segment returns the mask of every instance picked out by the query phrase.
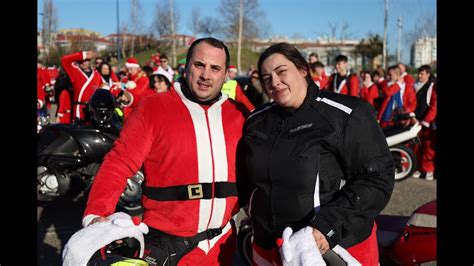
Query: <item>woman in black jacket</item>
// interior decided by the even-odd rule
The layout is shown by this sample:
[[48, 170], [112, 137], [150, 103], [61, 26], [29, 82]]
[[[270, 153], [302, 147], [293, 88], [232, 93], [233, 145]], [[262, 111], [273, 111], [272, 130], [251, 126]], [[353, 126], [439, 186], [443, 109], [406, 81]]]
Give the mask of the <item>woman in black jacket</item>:
[[337, 245], [344, 248], [363, 265], [378, 265], [378, 252], [374, 219], [384, 208], [390, 199], [394, 183], [393, 161], [384, 136], [376, 120], [371, 106], [358, 98], [319, 90], [310, 77], [306, 62], [296, 48], [286, 43], [278, 43], [266, 49], [260, 57], [258, 63], [260, 82], [273, 101], [255, 110], [246, 121], [241, 152], [242, 158], [240, 168], [245, 170], [238, 180], [240, 206], [249, 205], [249, 212], [254, 230], [254, 254], [270, 263], [281, 264], [276, 242], [286, 227], [290, 227], [296, 232], [307, 227], [312, 227], [312, 235], [322, 255]]

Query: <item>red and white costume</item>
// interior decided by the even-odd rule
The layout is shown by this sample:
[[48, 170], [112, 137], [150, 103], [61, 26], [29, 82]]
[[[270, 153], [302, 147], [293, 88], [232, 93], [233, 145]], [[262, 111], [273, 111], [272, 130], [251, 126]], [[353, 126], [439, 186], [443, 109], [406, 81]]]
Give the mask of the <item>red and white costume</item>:
[[[129, 117], [111, 151], [107, 154], [95, 178], [84, 215], [83, 224], [87, 225], [96, 215], [107, 216], [115, 211], [116, 204], [126, 184], [127, 177], [131, 177], [143, 166], [145, 177], [145, 186], [150, 187], [166, 187], [208, 183], [214, 187], [216, 182], [236, 182], [236, 152], [237, 144], [242, 134], [242, 128], [245, 118], [235, 102], [227, 100], [227, 96], [223, 94], [219, 100], [210, 106], [201, 105], [186, 99], [177, 82], [174, 89], [168, 93], [160, 93], [146, 98]], [[232, 234], [230, 219], [238, 211], [237, 196], [222, 198], [201, 199], [174, 201], [159, 201], [153, 200], [144, 195], [142, 201], [144, 211], [143, 222], [151, 227], [172, 235], [189, 237], [206, 230], [225, 226], [222, 233], [211, 240], [200, 241], [198, 247], [181, 259], [180, 264], [195, 265], [230, 265], [234, 250], [230, 251], [228, 245], [222, 245]], [[223, 253], [228, 255], [224, 260]]]
[[428, 81], [427, 84], [415, 84], [415, 88], [417, 91], [417, 97], [418, 105], [416, 114], [420, 122], [423, 126], [418, 135], [419, 135], [422, 147], [416, 146], [415, 151], [417, 154], [419, 168], [421, 172], [435, 172], [434, 158], [435, 156], [436, 132], [436, 126], [435, 121], [437, 113], [437, 94], [436, 83], [433, 81]]
[[316, 85], [322, 90], [327, 90], [328, 88], [329, 76], [328, 78], [324, 71], [323, 73], [322, 71], [322, 75], [318, 77], [314, 77], [312, 78]]
[[[144, 72], [140, 70], [137, 74], [128, 76], [127, 87], [126, 91], [130, 93], [131, 97], [131, 99], [129, 103], [125, 105], [123, 105], [124, 107], [124, 117], [127, 118], [133, 109], [137, 107], [143, 97], [141, 97], [141, 94], [145, 92], [147, 90], [149, 90], [149, 80], [145, 73], [146, 72]], [[131, 82], [132, 82], [133, 86], [130, 86]]]
[[79, 52], [64, 56], [61, 60], [61, 63], [70, 79], [72, 84], [73, 95], [72, 95], [74, 103], [73, 110], [73, 117], [84, 119], [83, 107], [85, 107], [88, 102], [90, 98], [97, 88], [101, 85], [102, 81], [100, 75], [96, 70], [92, 70], [92, 74], [88, 77], [82, 70], [76, 62], [87, 59], [85, 50], [84, 52]]
[[[334, 92], [346, 95], [354, 96], [358, 97], [359, 95], [359, 80], [357, 76], [356, 75], [352, 75], [348, 72], [343, 80], [338, 84], [336, 84], [336, 75], [339, 76], [339, 74], [337, 73], [333, 74], [329, 79], [327, 87], [328, 87], [328, 90]], [[347, 79], [349, 79], [349, 87], [348, 84]]]
[[67, 123], [67, 124], [71, 123], [71, 100], [70, 91], [66, 89], [65, 89], [63, 90], [62, 90], [59, 96], [59, 103], [60, 103], [57, 111], [58, 123]]
[[381, 105], [378, 112], [377, 118], [381, 123], [382, 128], [389, 125], [391, 123], [385, 123], [384, 121], [380, 121], [384, 112], [387, 107], [390, 100], [393, 95], [400, 91], [402, 100], [403, 107], [405, 112], [410, 113], [414, 113], [416, 106], [416, 97], [415, 90], [411, 87], [406, 87], [406, 83], [396, 82], [391, 81], [386, 83], [382, 90], [382, 97], [383, 97]]
[[374, 100], [378, 98], [379, 96], [378, 88], [376, 84], [372, 82], [371, 84], [367, 86], [363, 85], [360, 91], [360, 98], [368, 102], [373, 106], [375, 107]]
[[403, 77], [405, 83], [406, 88], [414, 88], [415, 79], [410, 75], [406, 72], [405, 72], [401, 74], [401, 77]]

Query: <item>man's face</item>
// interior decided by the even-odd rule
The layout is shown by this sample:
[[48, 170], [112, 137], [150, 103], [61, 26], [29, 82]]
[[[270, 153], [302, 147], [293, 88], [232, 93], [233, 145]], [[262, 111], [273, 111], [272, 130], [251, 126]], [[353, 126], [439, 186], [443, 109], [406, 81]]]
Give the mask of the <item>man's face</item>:
[[164, 68], [167, 68], [168, 64], [168, 60], [165, 58], [161, 58], [163, 59], [160, 59], [161, 66]]
[[231, 80], [235, 79], [235, 78], [237, 74], [237, 72], [235, 71], [228, 71], [228, 76], [230, 80], [231, 78]]
[[421, 83], [425, 83], [429, 80], [430, 74], [427, 72], [423, 70], [418, 72], [418, 79]]
[[83, 63], [80, 64], [80, 68], [82, 69], [89, 70], [91, 65], [90, 59], [87, 59], [81, 62]]
[[338, 63], [337, 61], [335, 67], [337, 72], [340, 74], [345, 74], [347, 71], [347, 62], [343, 61], [339, 61]]
[[199, 101], [208, 101], [215, 98], [219, 94], [226, 77], [226, 69], [225, 65], [226, 59], [226, 55], [224, 49], [214, 47], [204, 42], [195, 46], [194, 50], [186, 69], [186, 82], [192, 93]]
[[388, 77], [390, 81], [398, 81], [398, 80], [400, 76], [400, 75], [397, 70], [391, 69], [393, 70], [389, 70], [388, 73]]

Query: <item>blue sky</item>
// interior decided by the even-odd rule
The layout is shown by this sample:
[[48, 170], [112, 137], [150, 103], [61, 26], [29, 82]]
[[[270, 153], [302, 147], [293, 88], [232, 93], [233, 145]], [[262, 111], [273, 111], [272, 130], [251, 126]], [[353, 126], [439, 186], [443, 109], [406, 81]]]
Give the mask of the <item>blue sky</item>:
[[[383, 37], [384, 0], [259, 0], [260, 6], [266, 15], [266, 19], [271, 26], [270, 35], [274, 35], [292, 37], [297, 35], [312, 40], [319, 38], [321, 33], [330, 33], [329, 23], [338, 25], [338, 32], [344, 22], [349, 25], [347, 32], [355, 39], [365, 38], [369, 33], [376, 33]], [[59, 28], [82, 28], [96, 31], [104, 35], [115, 33], [117, 28], [116, 21], [116, 0], [54, 0], [59, 19]], [[428, 17], [436, 18], [436, 0], [389, 0], [388, 39], [389, 53], [396, 54], [398, 40], [397, 23], [398, 16], [402, 16], [404, 32], [412, 31], [417, 23]], [[193, 7], [199, 7], [202, 15], [207, 16], [218, 17], [218, 10], [221, 0], [174, 0], [175, 6], [180, 11], [181, 19], [177, 33], [190, 34], [187, 24]], [[147, 31], [150, 27], [156, 8], [156, 3], [169, 0], [140, 0], [143, 13], [142, 21]], [[119, 0], [120, 20], [121, 24], [129, 20], [131, 0]], [[404, 42], [405, 36], [402, 36], [402, 61], [409, 63], [410, 43]], [[43, 9], [43, 0], [38, 0], [38, 27], [41, 28], [41, 13]]]

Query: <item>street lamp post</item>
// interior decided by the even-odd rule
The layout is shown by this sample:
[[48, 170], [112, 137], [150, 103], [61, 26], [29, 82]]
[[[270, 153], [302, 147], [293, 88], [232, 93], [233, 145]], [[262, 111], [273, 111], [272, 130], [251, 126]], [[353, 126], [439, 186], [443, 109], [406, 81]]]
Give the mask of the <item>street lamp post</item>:
[[117, 53], [117, 57], [118, 63], [116, 64], [120, 65], [121, 58], [120, 49], [120, 45], [119, 38], [120, 34], [119, 25], [119, 7], [118, 0], [116, 0], [116, 8], [117, 26], [117, 32], [116, 41]]

